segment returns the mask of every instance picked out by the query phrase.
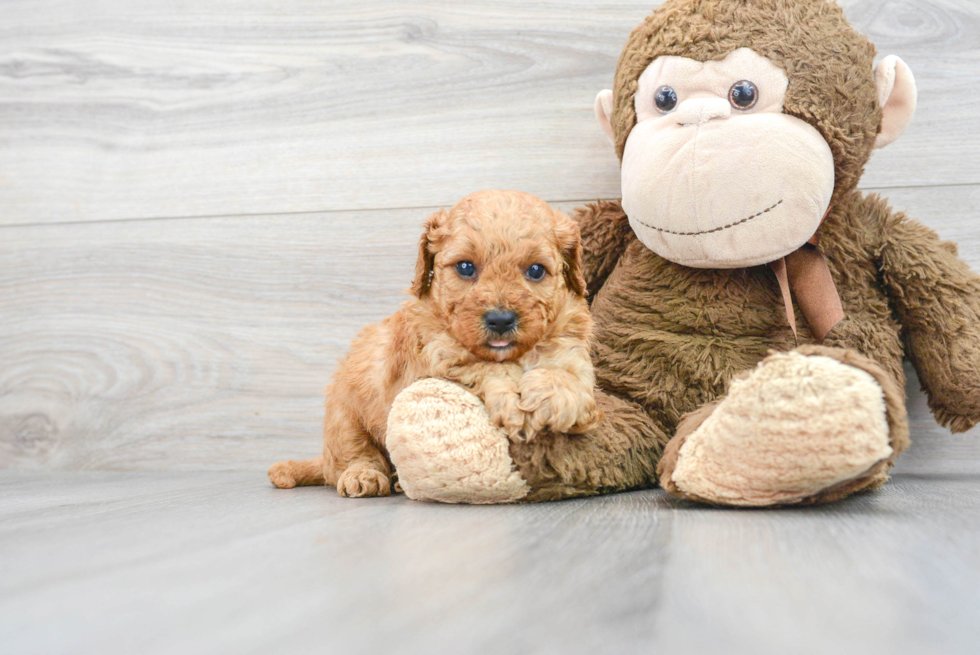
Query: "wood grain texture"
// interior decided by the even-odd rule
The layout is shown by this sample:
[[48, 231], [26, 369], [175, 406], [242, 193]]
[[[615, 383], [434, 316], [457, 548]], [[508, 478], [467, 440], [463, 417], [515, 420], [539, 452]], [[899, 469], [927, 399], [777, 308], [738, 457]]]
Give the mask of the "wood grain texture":
[[[0, 225], [161, 217], [279, 213], [443, 205], [477, 188], [520, 188], [553, 201], [618, 196], [617, 162], [591, 116], [594, 94], [611, 84], [616, 59], [629, 31], [656, 2], [626, 5], [612, 0], [435, 2], [409, 4], [388, 0], [353, 3], [304, 1], [218, 0], [190, 3], [6, 0], [0, 25]], [[918, 117], [904, 138], [875, 157], [864, 180], [868, 188], [980, 183], [980, 124], [975, 115], [980, 96], [980, 6], [973, 0], [849, 0], [843, 3], [850, 19], [876, 42], [881, 52], [901, 55], [917, 74], [921, 93]]]
[[[347, 212], [283, 216], [109, 222], [0, 228], [0, 468], [231, 470], [263, 470], [277, 458], [310, 456], [318, 452], [323, 388], [352, 337], [362, 327], [395, 312], [411, 279], [420, 225], [430, 209]], [[891, 203], [960, 242], [963, 258], [980, 271], [980, 186], [891, 190]], [[952, 438], [936, 424], [912, 382], [913, 450], [901, 460], [912, 471], [957, 471], [961, 461], [980, 460], [980, 430]]]
[[4, 356], [0, 370], [0, 445], [4, 464], [77, 468], [164, 467], [259, 468], [277, 451], [300, 453], [287, 442], [301, 443], [303, 452], [315, 452], [322, 402], [320, 394], [337, 359], [360, 328], [394, 312], [411, 281], [417, 240], [426, 211], [403, 210], [298, 216], [120, 222], [6, 229], [0, 247], [0, 342]]
[[975, 653], [980, 631], [980, 468], [959, 475], [902, 476], [880, 491], [825, 507], [774, 512], [715, 510], [672, 500], [659, 490], [532, 506], [465, 507], [416, 503], [402, 496], [380, 499], [343, 499], [323, 488], [275, 490], [257, 473], [0, 473], [0, 651], [21, 655], [59, 653], [404, 653], [844, 653]]

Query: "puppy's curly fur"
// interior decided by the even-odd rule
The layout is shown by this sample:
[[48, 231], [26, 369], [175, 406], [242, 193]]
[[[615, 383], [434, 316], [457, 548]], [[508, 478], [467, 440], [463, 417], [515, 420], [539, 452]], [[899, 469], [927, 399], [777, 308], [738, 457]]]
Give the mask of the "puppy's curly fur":
[[[387, 418], [396, 395], [417, 380], [430, 377], [445, 378], [466, 386], [484, 401], [492, 421], [515, 440], [531, 439], [541, 432], [581, 433], [591, 428], [602, 418], [593, 398], [594, 374], [588, 348], [592, 330], [581, 263], [582, 249], [577, 224], [534, 196], [522, 192], [484, 191], [466, 197], [449, 211], [438, 211], [425, 222], [411, 298], [394, 316], [364, 329], [354, 341], [346, 360], [342, 360], [327, 391], [323, 456], [312, 460], [279, 462], [269, 469], [270, 480], [279, 488], [318, 484], [334, 485], [342, 497], [381, 496], [390, 494], [392, 469], [385, 448]], [[501, 333], [487, 317], [488, 312], [516, 314], [516, 324]]]

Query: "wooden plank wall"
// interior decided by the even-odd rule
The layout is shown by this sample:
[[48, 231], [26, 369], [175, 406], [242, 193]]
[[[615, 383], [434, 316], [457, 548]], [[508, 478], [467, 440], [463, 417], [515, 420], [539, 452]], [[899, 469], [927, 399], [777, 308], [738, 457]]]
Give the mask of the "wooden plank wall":
[[[4, 0], [0, 25], [0, 468], [259, 470], [278, 457], [311, 454], [318, 450], [321, 390], [356, 329], [393, 312], [411, 275], [418, 226], [429, 212], [479, 188], [521, 188], [569, 209], [583, 199], [618, 196], [618, 162], [591, 117], [594, 93], [610, 85], [617, 55], [630, 29], [645, 16], [651, 3], [502, 1], [405, 3], [368, 0], [359, 3], [243, 0], [201, 0], [197, 2]], [[920, 90], [919, 114], [903, 139], [873, 157], [863, 184], [961, 244], [962, 255], [980, 270], [980, 13], [974, 0], [850, 0], [843, 3], [850, 19], [876, 42], [882, 54], [900, 54], [916, 72]], [[916, 389], [910, 389], [916, 435], [927, 447], [906, 466], [954, 467], [957, 460], [980, 457], [977, 434], [950, 439], [936, 426]]]

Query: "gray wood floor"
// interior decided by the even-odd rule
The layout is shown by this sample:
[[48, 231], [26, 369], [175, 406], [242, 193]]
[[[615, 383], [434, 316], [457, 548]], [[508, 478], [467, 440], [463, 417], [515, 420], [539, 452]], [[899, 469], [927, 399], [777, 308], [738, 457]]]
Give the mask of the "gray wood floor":
[[343, 499], [321, 489], [275, 490], [256, 473], [116, 472], [0, 473], [0, 639], [5, 653], [267, 653], [272, 652], [405, 653], [975, 653], [980, 634], [980, 469], [953, 475], [903, 474], [881, 491], [826, 507], [785, 511], [725, 511], [678, 503], [659, 490], [525, 507], [462, 507], [416, 503], [401, 496], [366, 500]]
[[[980, 429], [955, 437], [936, 425], [913, 376], [908, 389], [913, 443], [886, 489], [830, 507], [780, 512], [726, 512], [675, 503], [656, 491], [533, 507], [462, 508], [421, 505], [402, 498], [346, 502], [325, 489], [273, 491], [261, 473], [275, 459], [316, 453], [324, 384], [357, 329], [394, 312], [411, 277], [419, 225], [430, 212], [478, 188], [520, 188], [569, 210], [584, 199], [618, 197], [617, 161], [591, 115], [594, 95], [609, 84], [625, 36], [653, 5], [606, 0], [449, 2], [200, 0], [193, 3], [80, 0], [0, 0], [0, 653], [344, 651], [607, 652], [975, 652], [980, 630]], [[887, 54], [899, 54], [917, 74], [919, 113], [903, 139], [872, 157], [863, 185], [960, 244], [961, 255], [980, 271], [980, 6], [976, 0], [845, 0], [846, 13]]]

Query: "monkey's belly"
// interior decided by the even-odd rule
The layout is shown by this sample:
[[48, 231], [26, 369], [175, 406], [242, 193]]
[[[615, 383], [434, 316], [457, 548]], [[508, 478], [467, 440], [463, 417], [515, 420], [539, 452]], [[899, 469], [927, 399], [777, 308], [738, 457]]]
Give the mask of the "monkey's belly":
[[[786, 319], [776, 277], [767, 266], [725, 271], [693, 269], [675, 265], [636, 245], [627, 252], [591, 304], [595, 325], [594, 363], [599, 387], [640, 404], [671, 433], [682, 415], [724, 395], [731, 377], [756, 366], [770, 350], [789, 351], [798, 345]], [[901, 381], [901, 347], [897, 326], [891, 327], [885, 317], [863, 317], [864, 309], [844, 306], [851, 315], [843, 331], [858, 336], [833, 342], [834, 332], [826, 344], [867, 351], [862, 342], [871, 339], [875, 356]], [[801, 316], [796, 316], [801, 327], [799, 345], [812, 342]]]

